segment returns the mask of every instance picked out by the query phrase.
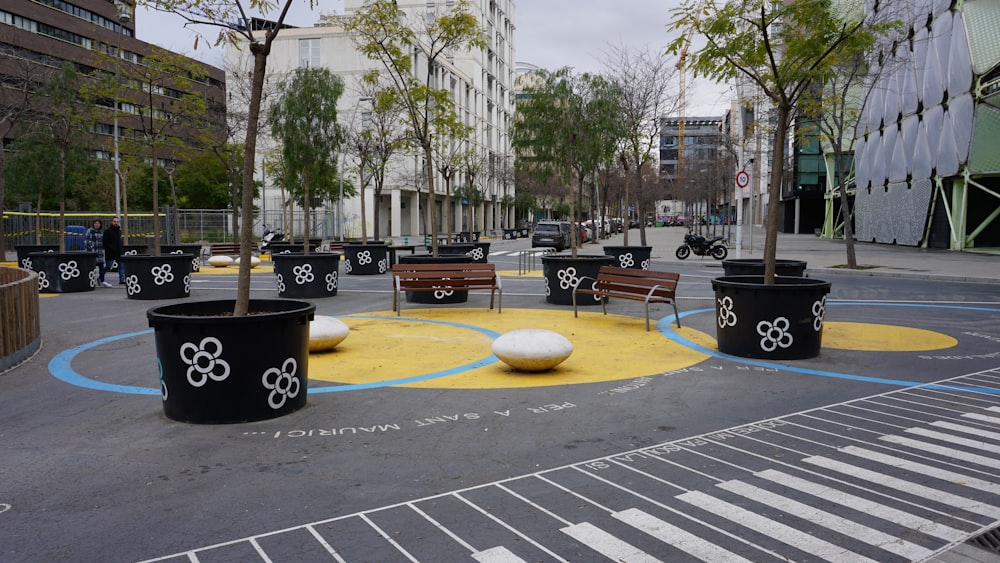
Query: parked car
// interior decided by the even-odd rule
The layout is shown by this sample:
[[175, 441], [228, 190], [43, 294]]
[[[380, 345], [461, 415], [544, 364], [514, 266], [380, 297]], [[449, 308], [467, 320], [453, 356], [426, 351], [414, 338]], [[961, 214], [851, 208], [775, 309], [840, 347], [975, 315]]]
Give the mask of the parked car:
[[571, 240], [571, 224], [566, 221], [542, 221], [538, 222], [532, 235], [532, 248], [539, 247], [551, 247], [559, 251], [569, 248]]

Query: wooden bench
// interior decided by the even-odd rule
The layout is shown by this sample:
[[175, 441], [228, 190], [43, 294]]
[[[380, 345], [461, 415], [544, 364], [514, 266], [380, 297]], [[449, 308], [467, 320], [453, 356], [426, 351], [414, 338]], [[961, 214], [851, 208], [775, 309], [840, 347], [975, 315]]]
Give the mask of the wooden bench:
[[399, 317], [402, 302], [401, 295], [405, 291], [422, 292], [431, 292], [445, 290], [467, 291], [477, 289], [490, 290], [490, 310], [494, 308], [494, 295], [498, 294], [497, 312], [502, 312], [502, 290], [501, 279], [496, 273], [494, 263], [453, 263], [449, 264], [392, 264], [393, 288], [393, 309]]
[[[646, 330], [650, 331], [649, 314], [649, 303], [668, 303], [673, 306], [677, 325], [680, 329], [679, 316], [675, 300], [676, 289], [679, 277], [677, 273], [606, 266], [602, 266], [599, 270], [597, 278], [583, 275], [573, 293], [574, 316], [577, 317], [577, 294], [593, 295], [600, 297], [603, 313], [607, 315], [605, 298], [620, 298], [644, 302], [646, 313]], [[583, 287], [583, 280], [596, 280], [592, 288]]]
[[[238, 255], [240, 252], [240, 243], [236, 242], [237, 243], [210, 243], [208, 257], [224, 255], [229, 256]], [[254, 255], [259, 255], [260, 251], [257, 242], [251, 242], [251, 253]]]

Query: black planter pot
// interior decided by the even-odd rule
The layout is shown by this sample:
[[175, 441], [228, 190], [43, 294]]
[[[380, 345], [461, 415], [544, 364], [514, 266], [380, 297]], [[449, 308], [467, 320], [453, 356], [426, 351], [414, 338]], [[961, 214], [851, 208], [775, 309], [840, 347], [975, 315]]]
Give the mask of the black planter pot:
[[[268, 245], [268, 249], [271, 255], [291, 253], [301, 253], [304, 251], [305, 243], [283, 243], [272, 243]], [[310, 245], [310, 252], [317, 252], [320, 245], [316, 244], [317, 245]]]
[[466, 255], [474, 251], [476, 245], [472, 243], [454, 243], [456, 244], [440, 245], [439, 243], [438, 250], [439, 255]]
[[832, 287], [830, 282], [801, 277], [777, 276], [773, 285], [765, 285], [763, 276], [726, 276], [711, 280], [716, 300], [717, 341], [720, 352], [741, 357], [778, 360], [814, 358], [820, 353], [826, 297]]
[[503, 229], [503, 239], [508, 240], [517, 239], [521, 230], [515, 229]]
[[31, 269], [39, 274], [39, 293], [69, 293], [91, 291], [98, 286], [97, 252], [74, 251], [65, 253], [53, 252], [41, 252], [29, 253], [27, 258], [31, 264]]
[[140, 255], [125, 255], [120, 258], [125, 271], [126, 294], [129, 299], [148, 300], [183, 298], [190, 296], [192, 259], [191, 254], [164, 254], [160, 256]]
[[[124, 245], [122, 255], [139, 255], [146, 254], [148, 246], [146, 245]], [[112, 272], [117, 272], [121, 266], [118, 260], [110, 260], [107, 271]]]
[[192, 260], [192, 266], [191, 271], [196, 272], [200, 271], [202, 246], [199, 244], [179, 244], [175, 245], [161, 245], [161, 254], [189, 254], [193, 255]]
[[[411, 303], [432, 304], [451, 304], [468, 302], [468, 291], [460, 290], [405, 292], [406, 301]], [[464, 254], [455, 254], [451, 255], [440, 255], [436, 257], [429, 255], [408, 255], [399, 257], [399, 263], [404, 264], [451, 264], [472, 263], [472, 258]]]
[[481, 231], [473, 231], [470, 239], [470, 233], [467, 231], [461, 231], [459, 234], [459, 241], [462, 243], [475, 243], [479, 241], [481, 233]]
[[59, 245], [17, 245], [15, 248], [18, 266], [25, 269], [33, 269], [29, 254], [39, 252], [59, 252]]
[[[575, 258], [570, 255], [555, 254], [541, 256], [545, 284], [546, 301], [551, 304], [568, 305], [573, 305], [573, 290], [581, 283], [581, 279], [585, 276], [591, 278], [585, 281], [591, 285], [596, 283], [595, 279], [601, 266], [611, 266], [615, 264], [614, 257], [605, 255], [579, 255]], [[578, 301], [577, 305], [599, 305], [601, 302], [599, 297], [585, 298]]]
[[522, 238], [526, 238], [530, 236], [530, 230], [527, 228], [521, 228], [519, 229], [520, 237]]
[[164, 414], [170, 419], [183, 422], [213, 424], [257, 421], [280, 417], [306, 405], [309, 337], [309, 322], [314, 316], [315, 306], [308, 302], [288, 300], [251, 300], [249, 316], [233, 317], [234, 300], [188, 302], [157, 307], [147, 311], [148, 324], [153, 327]]
[[336, 253], [311, 253], [307, 256], [301, 253], [283, 253], [272, 255], [272, 259], [276, 276], [279, 295], [286, 298], [318, 298], [336, 296], [339, 282], [339, 266], [342, 254]]
[[[725, 277], [742, 275], [763, 276], [765, 267], [763, 259], [726, 259], [722, 261]], [[776, 275], [785, 276], [804, 277], [807, 264], [805, 261], [793, 260], [783, 260], [779, 259], [775, 261], [776, 270]]]
[[604, 253], [615, 258], [615, 266], [626, 268], [649, 270], [652, 250], [652, 246], [603, 246]]
[[345, 273], [351, 275], [376, 275], [386, 273], [390, 268], [388, 246], [381, 244], [348, 244], [343, 247], [345, 262]]
[[468, 253], [474, 263], [487, 263], [488, 261], [491, 243], [487, 242], [477, 242], [473, 244], [474, 248]]

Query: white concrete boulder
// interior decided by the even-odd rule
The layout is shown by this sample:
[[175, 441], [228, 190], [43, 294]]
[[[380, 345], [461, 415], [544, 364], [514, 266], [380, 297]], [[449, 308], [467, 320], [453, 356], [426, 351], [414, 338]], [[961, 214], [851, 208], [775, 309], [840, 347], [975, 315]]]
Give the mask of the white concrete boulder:
[[573, 350], [573, 345], [568, 339], [555, 332], [542, 329], [520, 329], [506, 333], [495, 339], [492, 345], [493, 354], [502, 361], [518, 371], [538, 372], [549, 370], [560, 364], [570, 356]]
[[[250, 265], [251, 269], [258, 267], [261, 263], [261, 260], [255, 256], [251, 256], [251, 260]], [[232, 265], [240, 265], [240, 259], [236, 258]]]
[[234, 262], [233, 258], [229, 256], [221, 255], [211, 256], [208, 260], [208, 264], [214, 267], [226, 267], [231, 266]]
[[331, 351], [348, 336], [350, 331], [348, 326], [340, 320], [333, 317], [316, 315], [310, 323], [310, 330], [309, 353]]

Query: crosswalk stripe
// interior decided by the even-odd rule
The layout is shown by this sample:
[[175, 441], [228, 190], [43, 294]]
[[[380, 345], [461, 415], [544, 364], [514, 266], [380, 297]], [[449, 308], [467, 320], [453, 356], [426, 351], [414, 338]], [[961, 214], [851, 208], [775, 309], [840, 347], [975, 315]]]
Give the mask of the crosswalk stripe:
[[489, 549], [477, 552], [472, 554], [473, 559], [480, 563], [527, 563], [523, 559], [502, 546], [498, 546]]
[[723, 501], [699, 491], [690, 491], [674, 497], [677, 499], [759, 532], [815, 556], [831, 561], [874, 561], [844, 548], [802, 532], [786, 525], [764, 517], [727, 502]]
[[932, 553], [930, 550], [851, 520], [788, 498], [765, 489], [740, 481], [733, 480], [716, 484], [719, 488], [738, 494], [754, 501], [768, 505], [795, 516], [815, 523], [886, 551], [911, 559], [927, 557]]
[[[911, 428], [906, 430], [907, 433], [939, 440], [945, 441], [953, 444], [965, 446], [996, 454], [1000, 454], [1000, 446], [988, 443], [981, 440], [976, 440], [953, 435], [924, 428]], [[1000, 433], [995, 435], [1000, 437]], [[963, 430], [955, 430], [960, 432]]]
[[651, 556], [626, 542], [621, 540], [589, 523], [585, 522], [563, 528], [561, 531], [578, 541], [611, 559], [615, 561], [627, 561], [631, 563], [661, 563], [659, 559]]
[[950, 541], [960, 541], [966, 539], [968, 533], [913, 514], [826, 486], [776, 470], [769, 469], [754, 474], [758, 477], [796, 490], [876, 517], [931, 536]]
[[612, 513], [613, 517], [703, 561], [709, 562], [722, 561], [729, 563], [750, 563], [750, 561], [739, 556], [691, 533], [636, 508], [632, 508]]
[[985, 466], [1000, 469], [1000, 460], [951, 448], [900, 436], [890, 435], [879, 437], [880, 440], [894, 444], [906, 446], [915, 449]]
[[970, 487], [993, 494], [1000, 494], [1000, 484], [995, 483], [949, 470], [943, 469], [893, 456], [849, 445], [844, 451], [851, 454], [908, 471], [921, 474]]
[[944, 421], [936, 421], [931, 423], [931, 425], [937, 427], [973, 435], [995, 440], [1000, 441], [1000, 433], [952, 423]]
[[995, 417], [987, 415], [976, 413], [966, 413], [962, 415], [963, 418], [967, 418], [1000, 426], [1000, 417]]
[[978, 502], [974, 500], [901, 479], [821, 456], [813, 456], [803, 459], [804, 462], [891, 488], [935, 502], [994, 518], [1000, 518], [1000, 508]]

